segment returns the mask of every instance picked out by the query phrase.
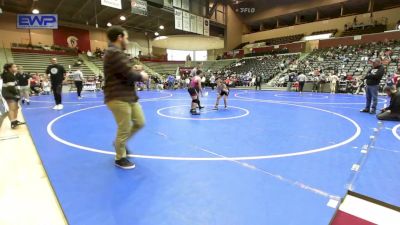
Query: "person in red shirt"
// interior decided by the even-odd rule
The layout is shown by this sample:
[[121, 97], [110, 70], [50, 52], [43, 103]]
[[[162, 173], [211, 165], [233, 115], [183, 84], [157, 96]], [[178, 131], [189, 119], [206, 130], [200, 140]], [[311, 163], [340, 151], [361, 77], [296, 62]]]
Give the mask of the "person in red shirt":
[[393, 78], [393, 82], [397, 89], [400, 91], [400, 67], [399, 69], [398, 67], [397, 72], [394, 73]]

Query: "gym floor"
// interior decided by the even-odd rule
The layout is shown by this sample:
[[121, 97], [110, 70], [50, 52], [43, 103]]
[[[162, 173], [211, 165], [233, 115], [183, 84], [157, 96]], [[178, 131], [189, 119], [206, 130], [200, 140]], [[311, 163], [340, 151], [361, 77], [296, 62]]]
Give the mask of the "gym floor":
[[[63, 94], [64, 109], [60, 111], [51, 110], [53, 103], [52, 96], [41, 96], [32, 98], [32, 105], [22, 108], [35, 144], [64, 213], [70, 225], [122, 225], [126, 224], [145, 225], [188, 225], [209, 224], [228, 225], [301, 224], [328, 225], [336, 210], [337, 205], [348, 189], [400, 207], [400, 185], [400, 125], [394, 122], [378, 122], [375, 116], [358, 112], [365, 104], [364, 96], [320, 94], [264, 91], [231, 91], [227, 109], [223, 109], [223, 100], [218, 111], [212, 110], [216, 97], [214, 91], [200, 100], [205, 107], [201, 116], [190, 116], [189, 111], [190, 100], [187, 91], [173, 91], [144, 91], [139, 93], [147, 122], [145, 127], [127, 144], [138, 167], [134, 170], [122, 170], [113, 166], [114, 154], [112, 143], [115, 136], [116, 127], [111, 114], [103, 103], [102, 93], [84, 93], [85, 98], [78, 101], [75, 93]], [[385, 97], [380, 97], [379, 108], [387, 101]]]

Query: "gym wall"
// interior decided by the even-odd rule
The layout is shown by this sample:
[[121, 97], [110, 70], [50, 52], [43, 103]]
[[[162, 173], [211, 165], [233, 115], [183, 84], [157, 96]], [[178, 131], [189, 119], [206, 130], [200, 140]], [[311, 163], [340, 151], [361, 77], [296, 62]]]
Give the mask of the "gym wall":
[[[287, 36], [303, 33], [306, 35], [308, 35], [315, 31], [327, 30], [332, 29], [338, 29], [339, 33], [343, 32], [345, 24], [352, 24], [353, 20], [356, 15], [352, 15], [350, 16], [333, 19], [315, 22], [292, 26], [270, 30], [250, 34], [246, 34], [242, 36], [242, 43], [247, 42], [253, 42], [258, 40], [262, 40], [271, 38]], [[399, 19], [399, 13], [400, 7], [392, 9], [374, 12], [374, 18], [377, 19], [384, 17], [388, 18], [388, 29], [394, 29], [396, 24]], [[366, 23], [369, 22], [370, 14], [368, 13], [357, 15], [358, 21]]]

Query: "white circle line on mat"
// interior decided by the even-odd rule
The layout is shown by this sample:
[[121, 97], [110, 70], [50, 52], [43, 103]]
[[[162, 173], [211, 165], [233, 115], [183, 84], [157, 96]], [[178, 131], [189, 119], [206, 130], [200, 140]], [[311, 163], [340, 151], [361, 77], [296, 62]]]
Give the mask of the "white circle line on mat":
[[[82, 100], [82, 101], [73, 102], [69, 101], [63, 101], [63, 103], [72, 104], [78, 103], [85, 104], [98, 103], [102, 103], [105, 101], [86, 101]], [[172, 97], [173, 95], [174, 94], [169, 94], [166, 96], [157, 97], [151, 98], [144, 98], [139, 100], [139, 102], [141, 101], [158, 100]], [[29, 100], [32, 102], [37, 102], [50, 103], [54, 103], [54, 101], [49, 101], [33, 100]]]
[[[349, 138], [339, 143], [319, 148], [313, 149], [297, 152], [280, 154], [266, 155], [252, 156], [230, 157], [220, 158], [222, 157], [181, 157], [169, 156], [147, 155], [128, 155], [131, 157], [147, 159], [167, 160], [184, 161], [230, 161], [235, 160], [239, 161], [246, 160], [256, 160], [278, 158], [290, 157], [299, 156], [317, 153], [326, 151], [334, 149], [352, 142], [361, 135], [361, 128], [355, 121], [350, 118], [338, 113], [310, 106], [306, 106], [287, 103], [280, 103], [278, 102], [274, 104], [290, 105], [298, 107], [307, 108], [328, 113], [339, 117], [343, 118], [351, 123], [356, 129], [353, 135]], [[84, 146], [67, 141], [57, 136], [53, 131], [53, 125], [60, 119], [72, 114], [100, 107], [104, 107], [104, 105], [100, 105], [98, 106], [89, 107], [82, 109], [76, 110], [62, 115], [52, 120], [47, 126], [47, 131], [50, 137], [59, 142], [68, 146], [82, 150], [92, 152], [111, 155], [115, 155], [115, 153], [108, 151]]]
[[396, 126], [392, 129], [392, 131], [393, 135], [399, 140], [400, 140], [400, 136], [397, 132], [400, 128], [400, 124]]
[[[315, 97], [308, 97], [306, 96], [314, 96], [314, 95], [308, 94], [309, 95], [301, 95], [303, 96], [297, 95], [298, 96], [294, 95], [288, 95], [280, 94], [276, 94], [273, 96], [280, 98], [293, 98], [306, 97], [306, 100], [307, 99], [327, 99], [330, 97], [326, 96], [322, 96], [322, 94], [319, 98]], [[317, 96], [319, 95], [315, 95], [315, 96]]]
[[183, 117], [173, 116], [162, 113], [163, 110], [174, 108], [183, 107], [190, 108], [190, 105], [179, 105], [175, 106], [165, 107], [157, 110], [157, 114], [160, 116], [169, 118], [173, 119], [184, 120], [188, 120], [207, 121], [212, 121], [225, 120], [236, 119], [244, 117], [249, 115], [250, 113], [250, 111], [246, 109], [239, 107], [234, 106], [230, 106], [227, 108], [233, 108], [238, 109], [245, 112], [244, 113], [244, 114], [236, 116], [229, 117], [211, 118], [201, 118]]
[[[351, 104], [366, 104], [364, 103], [353, 103], [347, 102], [343, 103], [337, 102], [304, 102], [286, 101], [275, 100], [261, 99], [257, 99], [253, 98], [245, 97], [240, 96], [240, 93], [233, 95], [237, 98], [246, 100], [250, 101], [263, 102], [279, 102], [284, 103], [303, 104], [309, 104], [328, 105], [332, 105]], [[388, 101], [384, 99], [380, 99], [384, 101], [377, 102], [380, 103], [385, 103]]]

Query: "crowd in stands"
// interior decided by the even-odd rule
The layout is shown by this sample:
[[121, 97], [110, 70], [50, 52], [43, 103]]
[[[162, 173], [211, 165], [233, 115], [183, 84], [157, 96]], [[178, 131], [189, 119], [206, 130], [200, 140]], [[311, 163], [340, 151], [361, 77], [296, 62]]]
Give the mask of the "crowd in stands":
[[76, 48], [71, 48], [62, 46], [54, 45], [51, 46], [40, 43], [36, 45], [37, 44], [30, 44], [32, 43], [27, 44], [19, 43], [13, 43], [11, 47], [14, 48], [26, 49], [35, 50], [53, 51], [57, 51], [71, 53], [77, 53], [80, 51]]
[[319, 86], [315, 91], [324, 91], [324, 84], [332, 81], [332, 76], [337, 76], [338, 79], [334, 78], [338, 86], [337, 90], [341, 92], [358, 93], [365, 86], [364, 81], [364, 76], [370, 67], [370, 65], [374, 59], [380, 59], [385, 68], [385, 75], [380, 85], [380, 91], [387, 85], [391, 86], [397, 84], [397, 80], [399, 75], [400, 57], [400, 41], [388, 41], [386, 42], [371, 43], [351, 46], [341, 46], [333, 48], [321, 49], [314, 50], [306, 59], [294, 61], [289, 65], [289, 69], [279, 78], [275, 84], [277, 86], [288, 86], [288, 84], [292, 84], [296, 85], [296, 77], [301, 74], [305, 74], [308, 80], [305, 81], [314, 83], [313, 87]]
[[255, 43], [259, 43], [264, 42], [266, 46], [267, 45], [278, 45], [283, 44], [290, 43], [294, 42], [299, 41], [304, 37], [304, 34], [295, 34], [297, 35], [293, 35], [287, 36], [274, 38], [261, 40], [260, 40]]
[[353, 18], [353, 23], [349, 25], [347, 24], [344, 25], [344, 31], [341, 36], [352, 36], [366, 34], [376, 33], [383, 32], [387, 29], [386, 22], [383, 23], [379, 22], [372, 17], [370, 17], [370, 21], [367, 23], [358, 22], [357, 16]]

